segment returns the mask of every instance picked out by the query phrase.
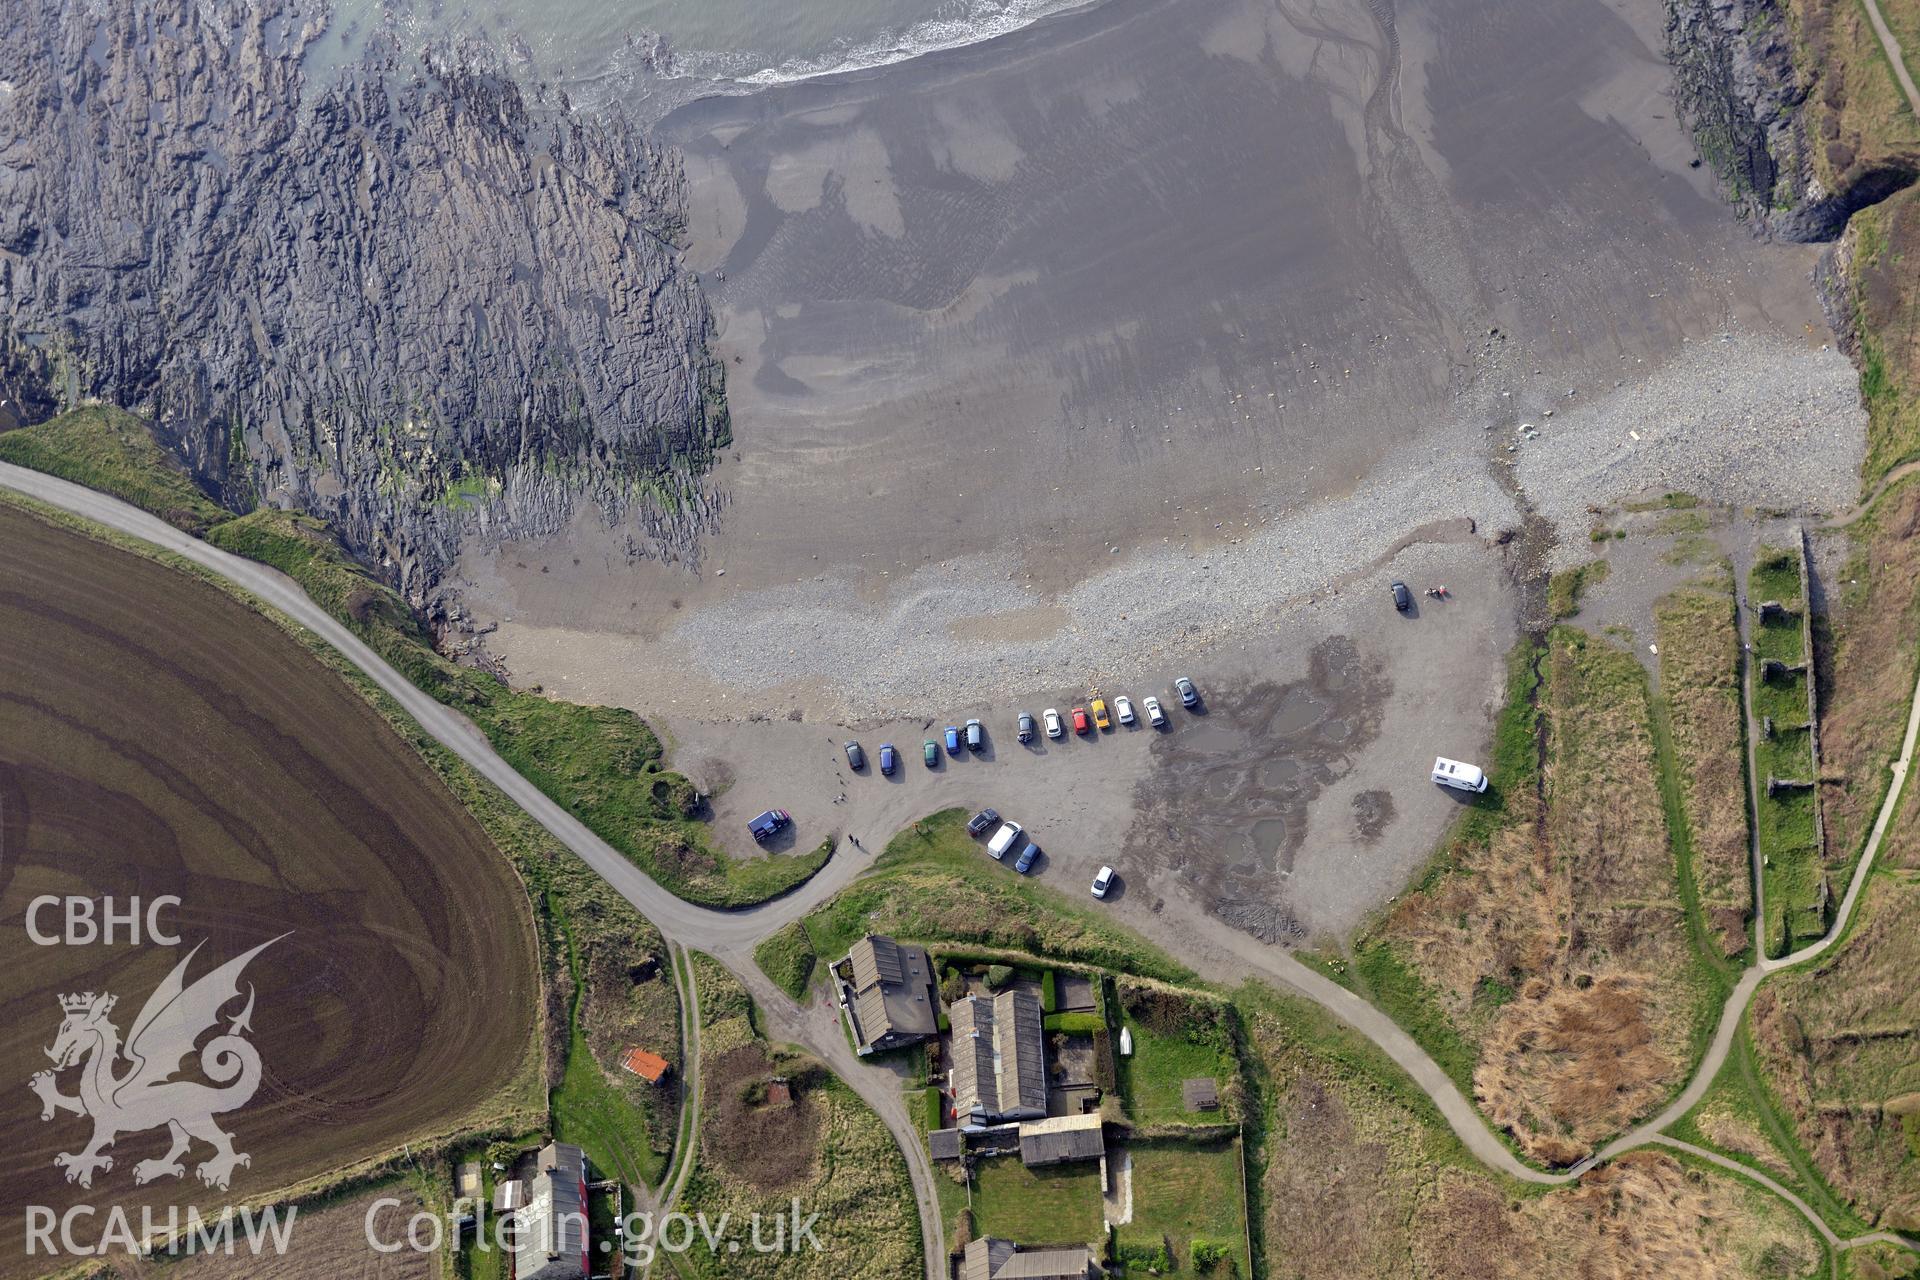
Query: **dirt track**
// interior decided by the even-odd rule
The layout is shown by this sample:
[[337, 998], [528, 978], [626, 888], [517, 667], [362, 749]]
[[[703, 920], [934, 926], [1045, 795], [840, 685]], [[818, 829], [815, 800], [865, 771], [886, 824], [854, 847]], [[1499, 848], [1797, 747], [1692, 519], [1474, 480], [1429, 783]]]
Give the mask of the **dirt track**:
[[[267, 620], [211, 587], [6, 507], [0, 514], [0, 813], [0, 914], [7, 976], [0, 990], [0, 1129], [10, 1137], [0, 1165], [12, 1205], [216, 1205], [256, 1196], [458, 1126], [500, 1094], [528, 1060], [537, 986], [526, 897], [508, 863], [425, 767], [360, 698]], [[166, 1150], [164, 1130], [124, 1134], [90, 1190], [66, 1184], [53, 1156], [83, 1148], [92, 1126], [69, 1113], [42, 1124], [39, 1100], [25, 1087], [61, 1023], [60, 994], [109, 990], [120, 999], [111, 1019], [125, 1034], [148, 994], [192, 945], [205, 943], [188, 980], [255, 944], [292, 931], [256, 958], [243, 977], [257, 992], [252, 1035], [265, 1069], [252, 1103], [221, 1121], [250, 1159], [225, 1197], [202, 1186], [192, 1170], [211, 1150], [195, 1145], [184, 1177], [134, 1186], [134, 1164]], [[41, 893], [183, 898], [163, 922], [182, 936], [182, 946], [32, 946], [24, 930], [27, 902]], [[28, 1270], [19, 1212], [0, 1220], [0, 1275]]]

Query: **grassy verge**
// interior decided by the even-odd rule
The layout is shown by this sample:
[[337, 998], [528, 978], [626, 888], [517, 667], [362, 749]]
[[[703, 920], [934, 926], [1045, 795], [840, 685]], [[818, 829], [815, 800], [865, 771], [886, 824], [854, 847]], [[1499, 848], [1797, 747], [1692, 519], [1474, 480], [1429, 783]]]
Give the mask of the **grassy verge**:
[[1571, 618], [1579, 612], [1582, 598], [1587, 591], [1605, 581], [1610, 571], [1610, 563], [1603, 559], [1596, 559], [1551, 575], [1548, 586], [1547, 606], [1550, 619], [1557, 622]]
[[141, 418], [107, 405], [77, 409], [41, 424], [0, 434], [0, 460], [47, 473], [117, 497], [196, 536], [234, 515], [204, 495], [182, 466], [157, 443]]
[[830, 842], [802, 856], [736, 859], [715, 848], [703, 824], [694, 819], [702, 802], [688, 779], [664, 768], [662, 744], [642, 718], [624, 709], [570, 703], [510, 687], [487, 673], [451, 663], [437, 653], [403, 601], [346, 554], [322, 523], [293, 513], [263, 509], [210, 530], [208, 540], [219, 547], [278, 568], [424, 692], [471, 718], [507, 762], [655, 880], [688, 902], [724, 907], [751, 905], [785, 893], [814, 874], [833, 852]]
[[859, 936], [870, 931], [923, 942], [958, 942], [1035, 954], [1175, 982], [1194, 983], [1191, 971], [1099, 913], [1058, 892], [990, 861], [964, 830], [965, 812], [957, 809], [938, 812], [895, 835], [868, 873], [806, 919], [806, 931], [818, 956], [841, 956]]
[[762, 941], [754, 950], [755, 963], [778, 987], [797, 1000], [803, 999], [815, 970], [817, 957], [802, 921], [794, 921]]

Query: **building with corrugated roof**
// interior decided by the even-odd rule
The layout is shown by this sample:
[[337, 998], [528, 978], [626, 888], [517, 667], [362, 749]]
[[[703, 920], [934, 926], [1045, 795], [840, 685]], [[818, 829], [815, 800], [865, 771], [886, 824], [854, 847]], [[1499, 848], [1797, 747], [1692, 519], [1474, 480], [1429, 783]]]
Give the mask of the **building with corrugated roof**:
[[1047, 1113], [1043, 1018], [1039, 1000], [1028, 991], [1004, 991], [990, 998], [973, 994], [951, 1006], [951, 1083], [955, 1121], [962, 1129], [979, 1129], [1002, 1121], [1041, 1118]]
[[959, 1271], [959, 1280], [1085, 1280], [1093, 1269], [1093, 1256], [1085, 1246], [1038, 1249], [1024, 1249], [1009, 1241], [993, 1237], [983, 1237], [972, 1241], [966, 1246]]
[[590, 1274], [586, 1160], [580, 1147], [556, 1142], [541, 1149], [533, 1161], [532, 1176], [524, 1180], [525, 1202], [513, 1212], [508, 1257], [511, 1280], [582, 1280]]

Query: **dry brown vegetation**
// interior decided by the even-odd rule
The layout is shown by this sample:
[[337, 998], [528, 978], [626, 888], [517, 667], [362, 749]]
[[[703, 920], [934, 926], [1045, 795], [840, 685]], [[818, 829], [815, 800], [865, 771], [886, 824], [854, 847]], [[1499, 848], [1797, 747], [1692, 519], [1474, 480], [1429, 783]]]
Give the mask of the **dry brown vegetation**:
[[1276, 1280], [1531, 1280], [1543, 1276], [1633, 1280], [1654, 1276], [1720, 1278], [1805, 1276], [1822, 1258], [1818, 1243], [1791, 1208], [1743, 1182], [1683, 1166], [1665, 1153], [1637, 1152], [1595, 1171], [1571, 1188], [1541, 1195], [1505, 1184], [1456, 1152], [1447, 1136], [1393, 1092], [1301, 1039], [1294, 1023], [1262, 1014], [1250, 1020], [1250, 1046], [1272, 1108], [1260, 1196], [1268, 1274]]
[[1885, 55], [1860, 5], [1843, 0], [1791, 0], [1790, 7], [1798, 51], [1795, 66], [1811, 78], [1806, 121], [1814, 172], [1828, 190], [1841, 190], [1867, 173], [1891, 163], [1912, 163], [1920, 154], [1920, 136], [1899, 88], [1888, 73]]
[[1825, 1180], [1866, 1220], [1903, 1231], [1920, 1230], [1920, 982], [1920, 884], [1883, 877], [1875, 881], [1862, 907], [1863, 918], [1844, 944], [1819, 965], [1782, 974], [1759, 991], [1749, 1016], [1754, 1041], [1775, 1091]]
[[[820, 1252], [711, 1254], [698, 1246], [680, 1258], [698, 1275], [797, 1280], [911, 1280], [922, 1273], [916, 1204], [903, 1157], [883, 1122], [825, 1068], [806, 1056], [774, 1050], [755, 1031], [750, 998], [735, 978], [709, 956], [692, 956], [701, 1007], [701, 1133], [698, 1160], [684, 1192], [681, 1209], [717, 1220], [723, 1212], [742, 1225], [758, 1212], [770, 1219], [797, 1198], [807, 1213], [816, 1212]], [[788, 1078], [794, 1092], [791, 1104], [769, 1101], [765, 1085], [774, 1074]]]
[[1645, 676], [1631, 654], [1577, 631], [1560, 628], [1550, 642], [1545, 685], [1546, 757], [1543, 796], [1508, 795], [1509, 822], [1482, 848], [1461, 850], [1456, 868], [1429, 890], [1408, 896], [1380, 932], [1434, 991], [1448, 1019], [1481, 1047], [1473, 1082], [1484, 1111], [1537, 1159], [1571, 1163], [1662, 1100], [1683, 1075], [1699, 1000], [1658, 788]]
[[1725, 955], [1737, 955], [1749, 945], [1748, 924], [1752, 901], [1746, 792], [1741, 760], [1743, 745], [1741, 693], [1738, 675], [1739, 640], [1729, 579], [1683, 588], [1658, 603], [1655, 613], [1662, 693], [1668, 707], [1684, 805], [1692, 836], [1693, 872], [1703, 912]]
[[[1848, 864], [1863, 840], [1885, 792], [1887, 763], [1898, 751], [1914, 683], [1915, 636], [1920, 634], [1920, 478], [1904, 480], [1886, 494], [1875, 511], [1852, 530], [1851, 553], [1829, 598], [1828, 644], [1817, 645], [1823, 701], [1821, 710], [1822, 800], [1830, 866]], [[1916, 838], [1911, 789], [1903, 805], [1904, 820], [1888, 833], [1885, 855], [1890, 864], [1920, 865], [1920, 838]]]

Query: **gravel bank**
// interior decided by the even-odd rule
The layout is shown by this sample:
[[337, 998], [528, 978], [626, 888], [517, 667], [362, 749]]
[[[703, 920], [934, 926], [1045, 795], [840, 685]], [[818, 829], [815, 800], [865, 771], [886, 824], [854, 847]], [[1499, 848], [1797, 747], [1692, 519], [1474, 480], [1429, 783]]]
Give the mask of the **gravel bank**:
[[[1186, 661], [1275, 625], [1286, 611], [1339, 587], [1344, 578], [1384, 559], [1421, 527], [1445, 521], [1462, 536], [1469, 518], [1482, 533], [1517, 523], [1518, 512], [1478, 459], [1435, 445], [1406, 451], [1391, 461], [1387, 473], [1351, 495], [1239, 533], [1238, 538], [1203, 550], [1172, 544], [1118, 548], [1113, 566], [1055, 598], [1024, 585], [1012, 554], [954, 559], [917, 571], [879, 604], [861, 597], [848, 580], [825, 574], [804, 583], [742, 594], [690, 617], [666, 637], [695, 669], [719, 685], [749, 691], [803, 680], [833, 688], [841, 716], [930, 713], [1052, 686], [1125, 682], [1169, 662]], [[1037, 608], [1050, 608], [1061, 624], [1043, 636], [1024, 620]], [[993, 618], [1008, 614], [1022, 638], [993, 634]], [[1462, 554], [1490, 554], [1479, 539], [1466, 537]]]
[[1846, 508], [1856, 497], [1866, 435], [1857, 371], [1837, 349], [1814, 350], [1797, 341], [1730, 331], [1717, 340], [1691, 343], [1659, 372], [1590, 401], [1581, 396], [1560, 401], [1553, 418], [1531, 418], [1536, 437], [1524, 440], [1520, 431], [1494, 441], [1498, 456], [1512, 457], [1519, 482], [1538, 511], [1553, 521], [1560, 536], [1553, 562], [1560, 568], [1588, 557], [1589, 505], [1606, 505], [1645, 493], [1685, 492], [1732, 506], [1825, 513]]

